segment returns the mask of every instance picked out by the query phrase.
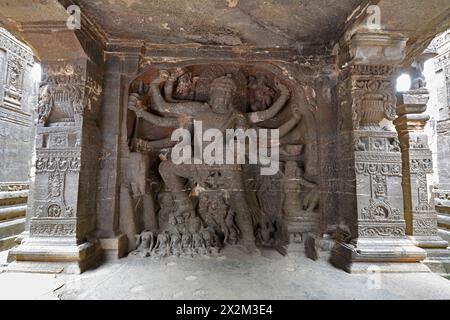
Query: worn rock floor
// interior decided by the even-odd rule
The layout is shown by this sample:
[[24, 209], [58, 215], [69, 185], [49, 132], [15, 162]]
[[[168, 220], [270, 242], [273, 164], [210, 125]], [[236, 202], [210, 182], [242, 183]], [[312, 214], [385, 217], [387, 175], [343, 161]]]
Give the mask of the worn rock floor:
[[262, 251], [259, 255], [249, 256], [234, 248], [223, 251], [219, 257], [203, 257], [195, 259], [173, 257], [160, 260], [132, 256], [113, 262], [106, 263], [94, 270], [87, 271], [81, 275], [64, 275], [30, 274], [4, 272], [0, 274], [0, 299], [450, 299], [450, 281], [435, 274], [428, 273], [416, 274], [380, 274], [378, 279], [374, 279], [372, 275], [354, 275], [348, 274], [331, 266], [324, 255], [317, 261], [307, 260], [302, 252], [294, 252], [283, 258], [274, 251]]

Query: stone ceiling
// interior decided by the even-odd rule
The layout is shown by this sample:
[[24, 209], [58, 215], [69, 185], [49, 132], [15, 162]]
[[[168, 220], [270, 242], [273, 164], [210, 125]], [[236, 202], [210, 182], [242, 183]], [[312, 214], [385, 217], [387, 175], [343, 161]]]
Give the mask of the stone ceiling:
[[[398, 32], [409, 38], [407, 47], [408, 55], [412, 56], [424, 50], [433, 37], [450, 27], [450, 0], [273, 0], [0, 0], [0, 23], [15, 35], [33, 46], [40, 46], [40, 39], [35, 39], [39, 34], [58, 29], [68, 31], [65, 26], [67, 15], [65, 8], [72, 4], [78, 4], [86, 17], [99, 27], [102, 41], [117, 43], [123, 41], [144, 41], [150, 44], [178, 44], [195, 43], [217, 45], [272, 47], [299, 49], [306, 44], [320, 44], [331, 48], [352, 25], [356, 21], [361, 21], [365, 16], [365, 9], [368, 4], [376, 4], [380, 7], [382, 30]], [[25, 33], [33, 31], [33, 35]]]
[[211, 44], [234, 45], [276, 46], [287, 47], [294, 45], [299, 42], [320, 43], [326, 43], [337, 38], [343, 29], [347, 18], [364, 0], [240, 0], [132, 0], [80, 0], [79, 4], [106, 32], [110, 36], [116, 38], [141, 39], [155, 43], [178, 43], [195, 42]]

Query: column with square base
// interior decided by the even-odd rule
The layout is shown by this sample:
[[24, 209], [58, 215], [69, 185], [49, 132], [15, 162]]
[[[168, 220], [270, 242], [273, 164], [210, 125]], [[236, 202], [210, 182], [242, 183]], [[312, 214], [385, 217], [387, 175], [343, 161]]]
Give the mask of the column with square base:
[[[428, 268], [419, 262], [427, 257], [425, 251], [415, 246], [406, 236], [403, 209], [402, 174], [402, 161], [399, 141], [390, 121], [395, 118], [395, 96], [391, 78], [396, 66], [402, 60], [406, 39], [398, 35], [387, 33], [370, 33], [355, 33], [347, 43], [347, 51], [341, 53], [343, 58], [340, 84], [338, 89], [339, 111], [337, 164], [340, 175], [338, 192], [339, 206], [339, 213], [341, 224], [350, 234], [349, 241], [336, 243], [331, 254], [330, 261], [336, 266], [350, 272], [367, 272], [375, 267], [382, 272], [429, 272]], [[382, 121], [386, 122], [381, 126]]]
[[96, 177], [100, 146], [99, 132], [97, 121], [101, 97], [101, 74], [94, 63], [87, 59], [80, 60], [45, 62], [44, 67], [44, 78], [41, 84], [39, 102], [37, 107], [38, 119], [36, 134], [35, 182], [33, 188], [32, 212], [29, 223], [29, 237], [25, 238], [20, 245], [9, 252], [9, 259], [14, 261], [8, 266], [8, 270], [19, 271], [60, 273], [58, 272], [79, 273], [96, 264], [101, 258], [99, 242], [93, 236], [96, 224]]
[[432, 271], [443, 274], [450, 273], [450, 252], [447, 248], [449, 243], [438, 236], [437, 212], [430, 202], [428, 194], [427, 174], [433, 173], [432, 154], [428, 144], [428, 137], [423, 130], [429, 117], [425, 112], [429, 98], [429, 94], [426, 88], [415, 89], [397, 95], [397, 111], [398, 117], [394, 122], [399, 135], [403, 161], [403, 186], [406, 229], [406, 233], [415, 244], [427, 252], [427, 258], [423, 261]]

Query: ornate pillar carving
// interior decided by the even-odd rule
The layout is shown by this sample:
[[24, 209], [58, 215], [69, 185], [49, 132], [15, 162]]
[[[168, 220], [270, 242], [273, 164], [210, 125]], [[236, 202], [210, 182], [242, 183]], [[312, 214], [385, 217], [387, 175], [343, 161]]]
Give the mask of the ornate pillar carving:
[[402, 162], [399, 142], [391, 122], [395, 116], [395, 96], [391, 77], [396, 66], [403, 58], [403, 51], [406, 41], [404, 37], [383, 33], [360, 33], [352, 36], [347, 44], [346, 60], [341, 72], [341, 81], [338, 88], [339, 108], [338, 142], [339, 148], [337, 161], [340, 174], [339, 209], [341, 225], [345, 225], [351, 234], [351, 241], [337, 243], [332, 251], [331, 262], [349, 272], [366, 272], [370, 266], [377, 265], [381, 271], [429, 271], [426, 267], [417, 262], [425, 259], [425, 251], [417, 247], [406, 237], [403, 213], [403, 196], [401, 187], [402, 177]]
[[40, 271], [80, 273], [99, 259], [99, 247], [94, 237], [96, 212], [96, 175], [100, 148], [99, 129], [97, 124], [101, 97], [101, 72], [89, 59], [81, 58], [77, 60], [63, 61], [51, 61], [43, 63], [44, 74], [40, 89], [40, 97], [36, 110], [38, 114], [36, 136], [35, 182], [33, 188], [34, 197], [31, 209], [29, 237], [24, 239], [20, 246], [10, 251], [10, 256], [17, 260], [9, 267], [14, 270], [36, 270]]
[[424, 131], [425, 126], [430, 117], [422, 112], [426, 111], [429, 94], [427, 88], [419, 88], [398, 94], [397, 107], [398, 118], [394, 122], [399, 136], [402, 153], [403, 171], [403, 183], [404, 207], [406, 226], [406, 233], [417, 246], [426, 250], [427, 258], [424, 262], [431, 270], [441, 273], [446, 273], [445, 264], [450, 265], [450, 252], [447, 248], [448, 242], [437, 236], [437, 214], [429, 198], [427, 179], [427, 174], [433, 173], [432, 154], [428, 144], [428, 137]]

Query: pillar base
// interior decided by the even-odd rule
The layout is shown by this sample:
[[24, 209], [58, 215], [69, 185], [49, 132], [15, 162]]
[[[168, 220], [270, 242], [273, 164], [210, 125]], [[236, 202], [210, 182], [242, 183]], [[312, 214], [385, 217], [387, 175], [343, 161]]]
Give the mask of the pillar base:
[[128, 240], [125, 234], [121, 234], [113, 238], [99, 238], [100, 245], [103, 251], [104, 257], [107, 259], [113, 259], [111, 260], [119, 259], [123, 257], [127, 254], [128, 248]]
[[100, 243], [96, 241], [92, 243], [88, 242], [78, 245], [71, 240], [66, 242], [52, 238], [45, 238], [33, 239], [29, 238], [24, 240], [21, 245], [9, 251], [8, 260], [13, 261], [8, 266], [5, 271], [18, 272], [55, 273], [64, 273], [79, 274], [90, 268], [97, 266], [101, 262], [102, 258]]
[[360, 238], [354, 243], [336, 243], [331, 252], [330, 262], [336, 267], [344, 270], [350, 273], [366, 273], [371, 271], [374, 265], [379, 272], [431, 272], [426, 266], [420, 262], [426, 258], [426, 251], [415, 246], [411, 241], [406, 238]]

